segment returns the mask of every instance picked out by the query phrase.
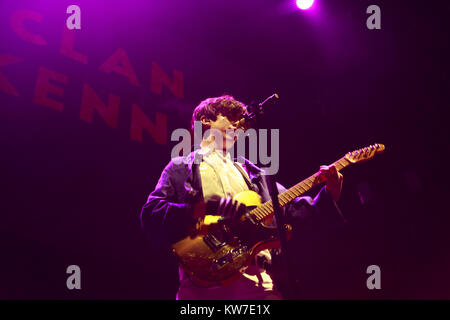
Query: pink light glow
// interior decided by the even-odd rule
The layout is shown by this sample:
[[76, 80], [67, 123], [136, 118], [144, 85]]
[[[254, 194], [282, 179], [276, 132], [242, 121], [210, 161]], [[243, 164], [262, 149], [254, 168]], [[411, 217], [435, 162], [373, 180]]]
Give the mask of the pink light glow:
[[305, 10], [310, 9], [314, 2], [314, 0], [296, 0], [297, 7], [303, 10]]

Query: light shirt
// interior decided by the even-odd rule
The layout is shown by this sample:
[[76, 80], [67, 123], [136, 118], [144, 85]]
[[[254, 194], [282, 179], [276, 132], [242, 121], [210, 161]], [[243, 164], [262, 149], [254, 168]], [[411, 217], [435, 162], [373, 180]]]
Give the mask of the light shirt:
[[[229, 152], [225, 155], [219, 151], [212, 151], [209, 149], [203, 152], [203, 162], [201, 162], [199, 166], [204, 200], [206, 201], [213, 195], [217, 195], [223, 198], [228, 197], [233, 197], [239, 193], [249, 189], [242, 175], [236, 167], [230, 157]], [[237, 165], [241, 165], [239, 162]]]
[[[180, 286], [177, 295], [177, 299], [188, 300], [211, 300], [234, 299], [255, 299], [259, 300], [268, 299], [282, 299], [274, 289], [273, 282], [271, 278], [264, 269], [252, 264], [246, 270], [239, 279], [227, 285], [221, 287], [207, 288], [199, 287], [192, 283], [181, 267], [179, 271], [180, 275]], [[235, 166], [229, 154], [224, 155], [221, 151], [216, 151], [210, 147], [203, 147], [200, 152], [203, 156], [203, 162], [199, 165], [203, 194], [205, 201], [213, 195], [218, 195], [221, 197], [233, 197], [240, 192], [249, 189], [241, 173]], [[264, 255], [270, 259], [270, 254], [268, 250], [264, 250], [258, 255]]]

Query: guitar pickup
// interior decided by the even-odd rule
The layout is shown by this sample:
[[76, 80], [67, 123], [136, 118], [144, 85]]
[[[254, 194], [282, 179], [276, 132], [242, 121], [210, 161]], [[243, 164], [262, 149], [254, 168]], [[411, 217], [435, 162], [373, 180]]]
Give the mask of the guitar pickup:
[[226, 245], [226, 242], [223, 242], [218, 239], [212, 233], [203, 237], [203, 241], [214, 251]]

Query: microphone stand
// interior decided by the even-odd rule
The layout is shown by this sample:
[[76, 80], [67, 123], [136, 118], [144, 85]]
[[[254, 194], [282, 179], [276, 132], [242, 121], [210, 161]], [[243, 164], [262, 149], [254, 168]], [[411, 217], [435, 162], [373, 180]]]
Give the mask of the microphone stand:
[[[285, 299], [294, 299], [294, 283], [290, 266], [290, 256], [288, 250], [284, 215], [280, 206], [278, 197], [279, 193], [276, 183], [275, 174], [273, 175], [267, 175], [269, 191], [271, 198], [280, 242], [281, 256], [281, 268], [280, 280], [284, 293]], [[248, 108], [249, 113], [245, 118], [247, 122], [254, 122], [257, 130], [259, 126], [262, 121], [262, 116], [264, 113], [263, 107], [265, 103], [275, 101], [279, 98], [277, 94], [274, 94], [261, 103], [256, 105], [252, 102]]]

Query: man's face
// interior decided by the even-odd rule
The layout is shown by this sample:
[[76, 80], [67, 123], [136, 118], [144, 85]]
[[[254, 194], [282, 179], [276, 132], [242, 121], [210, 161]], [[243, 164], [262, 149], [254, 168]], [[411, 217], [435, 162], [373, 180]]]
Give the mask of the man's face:
[[[202, 119], [202, 122], [209, 125], [211, 130], [217, 130], [216, 132], [221, 136], [222, 140], [222, 148], [224, 151], [228, 150], [232, 148], [237, 138], [230, 130], [235, 131], [238, 127], [237, 128], [238, 121], [233, 122], [229, 119], [221, 114], [220, 113], [215, 121], [210, 120]], [[227, 135], [227, 130], [229, 131]]]

